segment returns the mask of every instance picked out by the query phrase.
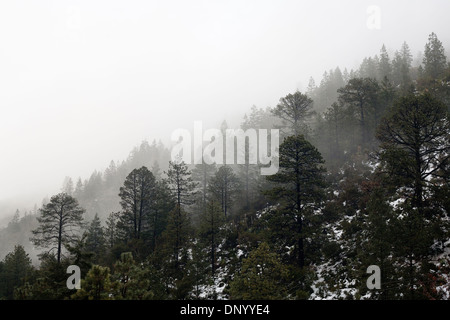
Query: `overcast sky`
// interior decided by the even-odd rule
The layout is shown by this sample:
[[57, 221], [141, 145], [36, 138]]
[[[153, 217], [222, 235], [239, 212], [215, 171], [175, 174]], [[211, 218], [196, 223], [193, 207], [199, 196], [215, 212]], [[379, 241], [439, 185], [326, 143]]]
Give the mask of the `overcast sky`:
[[[208, 124], [241, 117], [253, 105], [260, 107], [275, 106], [281, 97], [298, 89], [304, 91], [311, 75], [319, 83], [323, 72], [337, 66], [350, 69], [356, 67], [364, 57], [376, 55], [384, 42], [390, 52], [397, 50], [405, 40], [415, 55], [422, 50], [430, 33], [434, 31], [448, 49], [450, 44], [449, 20], [450, 4], [449, 0], [341, 1], [264, 1], [260, 0], [184, 1], [42, 0], [1, 0], [0, 8], [0, 203], [20, 196], [40, 198], [58, 192], [65, 176], [88, 178], [94, 170], [104, 170], [111, 160], [125, 160], [132, 148], [145, 139], [169, 142], [171, 132], [180, 127], [191, 129], [195, 119]], [[379, 8], [379, 28], [373, 28], [373, 15], [378, 13], [369, 7]]]

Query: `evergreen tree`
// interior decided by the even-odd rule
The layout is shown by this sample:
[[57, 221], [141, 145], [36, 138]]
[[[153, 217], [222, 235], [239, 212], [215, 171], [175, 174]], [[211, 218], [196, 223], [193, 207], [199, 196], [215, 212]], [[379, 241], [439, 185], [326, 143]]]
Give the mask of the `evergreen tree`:
[[396, 51], [392, 62], [393, 70], [393, 84], [398, 87], [399, 87], [400, 91], [404, 93], [407, 92], [411, 83], [411, 72], [410, 72], [412, 60], [412, 55], [409, 46], [405, 41], [402, 46], [400, 51]]
[[437, 79], [443, 75], [445, 70], [447, 66], [447, 59], [445, 54], [445, 50], [443, 46], [441, 41], [437, 37], [434, 32], [429, 35], [428, 42], [425, 46], [424, 56], [423, 61], [425, 75], [429, 76], [433, 79]]
[[385, 45], [383, 43], [383, 45], [380, 52], [380, 59], [378, 67], [378, 75], [377, 80], [381, 81], [386, 78], [389, 80], [393, 79], [392, 78], [392, 68], [389, 56], [386, 49]]
[[362, 138], [361, 144], [365, 145], [369, 142], [370, 136], [370, 117], [372, 114], [377, 102], [377, 94], [379, 87], [376, 80], [369, 78], [355, 78], [348, 81], [346, 86], [338, 90], [340, 103], [347, 105], [349, 109], [357, 118], [360, 124], [360, 131]]
[[378, 133], [378, 138], [381, 142], [380, 156], [382, 167], [387, 174], [389, 183], [397, 190], [392, 200], [399, 202], [395, 209], [395, 215], [391, 222], [398, 234], [393, 241], [396, 264], [399, 268], [399, 276], [404, 280], [398, 284], [398, 293], [407, 298], [412, 299], [421, 297], [420, 290], [428, 291], [429, 287], [424, 276], [433, 272], [429, 261], [432, 254], [437, 254], [435, 244], [447, 238], [448, 223], [445, 217], [448, 213], [435, 202], [434, 192], [437, 185], [445, 186], [448, 175], [449, 151], [449, 124], [446, 114], [445, 106], [429, 94], [405, 96], [396, 101], [393, 109], [387, 118], [381, 124]]
[[[250, 150], [250, 143], [246, 141], [245, 149], [245, 153], [242, 157], [246, 160], [244, 164], [238, 164], [235, 171], [240, 181], [240, 185], [244, 193], [235, 201], [241, 204], [241, 210], [247, 212], [264, 204], [266, 204], [260, 192], [261, 185], [265, 183], [265, 179], [260, 174], [260, 167], [250, 163], [250, 157], [251, 153], [256, 154], [257, 152], [256, 147]], [[241, 125], [241, 129], [245, 131], [249, 129], [264, 129], [268, 130], [280, 125], [280, 119], [274, 115], [269, 107], [264, 109], [253, 106], [249, 115], [245, 115], [244, 120]]]
[[201, 224], [199, 230], [199, 237], [208, 249], [210, 260], [209, 258], [211, 269], [210, 267], [211, 275], [214, 277], [216, 270], [216, 264], [219, 244], [221, 243], [221, 229], [225, 222], [225, 216], [219, 205], [216, 201], [209, 201], [207, 207], [205, 211], [201, 217]]
[[226, 217], [227, 217], [234, 201], [240, 189], [240, 185], [239, 180], [231, 167], [224, 165], [226, 166], [221, 166], [214, 176], [210, 179], [209, 187], [212, 197], [221, 204], [222, 210]]
[[77, 292], [71, 296], [71, 299], [76, 300], [113, 300], [117, 290], [118, 284], [117, 282], [112, 281], [109, 268], [98, 265], [93, 265], [87, 274], [85, 278], [81, 280], [81, 289], [77, 290]]
[[[217, 299], [217, 293], [215, 290], [215, 285], [213, 276], [211, 274], [211, 264], [208, 258], [208, 252], [205, 252], [204, 247], [204, 243], [200, 243], [199, 239], [192, 244], [192, 258], [189, 262], [187, 268], [189, 271], [193, 286], [192, 289], [192, 297], [195, 299]], [[212, 292], [208, 292], [208, 286], [212, 287]]]
[[287, 297], [285, 283], [288, 279], [288, 268], [283, 264], [278, 256], [271, 251], [267, 243], [263, 242], [243, 261], [240, 273], [236, 275], [230, 285], [230, 293], [232, 299], [255, 300], [279, 300]]
[[150, 248], [152, 252], [155, 250], [158, 238], [161, 236], [167, 225], [167, 223], [169, 212], [173, 210], [175, 206], [175, 202], [172, 196], [166, 180], [161, 180], [157, 182], [156, 189], [156, 201], [150, 213], [150, 223], [151, 227], [149, 236], [151, 241]]
[[200, 186], [200, 190], [199, 194], [200, 198], [200, 212], [203, 212], [206, 208], [207, 199], [208, 195], [208, 190], [209, 182], [211, 178], [216, 172], [216, 168], [215, 164], [209, 164], [204, 162], [201, 164], [197, 164], [192, 171], [192, 179]]
[[170, 161], [168, 171], [166, 172], [167, 176], [167, 183], [170, 190], [174, 198], [179, 209], [183, 208], [182, 207], [191, 205], [194, 201], [195, 189], [197, 185], [192, 179], [191, 172], [186, 164], [182, 161]]
[[309, 225], [306, 223], [314, 214], [314, 210], [320, 207], [324, 197], [324, 190], [325, 183], [323, 175], [325, 170], [322, 166], [323, 160], [321, 155], [316, 148], [307, 141], [302, 135], [287, 137], [280, 146], [280, 167], [278, 173], [266, 178], [275, 183], [275, 187], [267, 192], [268, 196], [276, 201], [282, 201], [277, 214], [272, 218], [276, 219], [272, 225], [271, 229], [284, 228], [288, 228], [290, 231], [283, 231], [278, 235], [285, 234], [285, 246], [293, 246], [296, 264], [302, 269], [305, 265], [305, 232], [304, 227]]
[[366, 58], [363, 59], [363, 61], [360, 66], [358, 74], [359, 74], [359, 78], [369, 78], [376, 79], [378, 76], [379, 64], [379, 60], [377, 56], [373, 57], [375, 58], [370, 57]]
[[117, 299], [136, 300], [145, 300], [152, 299], [153, 295], [150, 286], [150, 281], [147, 275], [147, 270], [145, 269], [143, 264], [137, 264], [131, 252], [123, 252], [121, 256], [120, 260], [115, 263], [114, 268], [113, 279], [118, 282], [118, 290], [120, 294]]
[[313, 77], [310, 77], [307, 88], [306, 93], [314, 102], [314, 96], [316, 92], [317, 88], [315, 81]]
[[106, 243], [104, 228], [102, 227], [101, 222], [97, 214], [96, 214], [90, 224], [86, 233], [86, 250], [93, 253], [94, 257], [93, 258], [93, 263], [98, 263], [104, 254], [105, 253]]
[[316, 112], [324, 112], [331, 104], [337, 100], [338, 95], [337, 90], [345, 85], [349, 79], [348, 71], [347, 73], [345, 69], [343, 74], [338, 66], [334, 70], [330, 70], [327, 72], [325, 72], [318, 88], [315, 90], [314, 95], [306, 94], [314, 100], [314, 108]]
[[138, 240], [142, 238], [144, 233], [149, 229], [149, 216], [156, 197], [156, 183], [154, 175], [144, 166], [139, 169], [134, 169], [127, 177], [124, 183], [123, 187], [121, 187], [119, 195], [121, 199], [122, 213], [118, 225], [119, 228], [123, 234], [125, 240], [135, 239]]
[[191, 173], [188, 169], [187, 165], [182, 161], [170, 161], [167, 176], [167, 183], [170, 191], [176, 203], [174, 209], [169, 213], [167, 226], [163, 236], [164, 241], [165, 239], [164, 247], [168, 248], [173, 254], [171, 261], [173, 266], [173, 270], [177, 273], [177, 279], [180, 279], [179, 272], [182, 265], [186, 263], [188, 242], [191, 231], [190, 222], [190, 218], [185, 208], [193, 203], [195, 193], [196, 183], [192, 181]]
[[70, 256], [65, 259], [64, 264], [71, 265], [75, 265], [79, 267], [81, 274], [85, 274], [91, 269], [92, 265], [92, 261], [94, 257], [94, 253], [88, 250], [86, 240], [86, 233], [81, 238], [76, 241], [73, 245], [67, 245], [67, 250]]
[[167, 226], [162, 235], [162, 248], [165, 252], [166, 257], [169, 265], [169, 269], [171, 270], [179, 276], [183, 266], [187, 263], [187, 254], [190, 243], [192, 231], [190, 219], [188, 214], [185, 210], [181, 209], [176, 205], [174, 209], [169, 213]]
[[449, 124], [446, 115], [446, 109], [444, 105], [429, 94], [404, 96], [397, 100], [392, 111], [379, 127], [377, 136], [381, 143], [381, 160], [385, 162], [392, 178], [396, 180], [397, 184], [410, 188], [410, 191], [403, 194], [411, 199], [413, 206], [417, 207], [421, 213], [425, 214], [425, 198], [430, 186], [429, 178], [438, 177], [437, 172], [448, 164], [448, 152], [450, 147], [448, 141]]
[[21, 245], [16, 245], [13, 252], [7, 254], [3, 261], [0, 264], [0, 298], [11, 300], [14, 298], [14, 292], [16, 288], [25, 283], [32, 274], [33, 273], [33, 269], [31, 260]]
[[118, 241], [119, 235], [118, 237], [117, 225], [118, 219], [119, 221], [120, 212], [113, 212], [108, 215], [106, 222], [105, 237], [105, 244], [108, 249], [110, 249], [114, 247]]
[[59, 264], [61, 261], [63, 248], [68, 244], [74, 243], [78, 238], [79, 233], [83, 223], [83, 214], [85, 210], [79, 206], [76, 199], [64, 193], [60, 193], [52, 197], [51, 198], [49, 203], [43, 206], [40, 210], [40, 215], [37, 219], [39, 223], [39, 227], [32, 231], [33, 237], [30, 239], [37, 247], [50, 248], [51, 251], [56, 249], [56, 259]]
[[342, 104], [335, 102], [328, 108], [324, 115], [325, 120], [328, 126], [328, 134], [327, 138], [328, 142], [328, 151], [329, 157], [331, 164], [339, 164], [343, 157], [343, 137], [342, 137], [344, 121], [347, 116], [346, 110]]
[[363, 183], [364, 193], [368, 195], [362, 206], [362, 211], [359, 216], [359, 226], [361, 229], [360, 241], [356, 243], [356, 254], [354, 259], [357, 279], [367, 279], [367, 266], [374, 265], [380, 267], [381, 273], [381, 289], [377, 290], [368, 290], [365, 280], [360, 282], [360, 294], [365, 295], [370, 294], [372, 299], [391, 299], [395, 298], [396, 290], [393, 290], [390, 284], [396, 282], [398, 274], [395, 269], [394, 249], [393, 244], [397, 238], [396, 231], [393, 222], [395, 216], [394, 212], [389, 204], [385, 199], [389, 199], [389, 189], [374, 178], [369, 182]]
[[83, 195], [83, 192], [84, 188], [83, 183], [80, 177], [77, 181], [76, 186], [74, 190], [73, 196], [79, 201]]
[[167, 226], [161, 237], [161, 245], [159, 251], [163, 260], [163, 268], [165, 277], [167, 277], [169, 295], [177, 299], [186, 299], [194, 284], [193, 279], [188, 271], [191, 258], [190, 252], [192, 245], [191, 241], [193, 231], [191, 227], [190, 217], [187, 212], [176, 205], [174, 209], [169, 213]]
[[292, 135], [303, 134], [307, 135], [309, 131], [308, 122], [313, 114], [312, 107], [313, 103], [312, 99], [298, 91], [293, 94], [289, 94], [286, 96], [281, 98], [279, 103], [272, 111], [273, 114], [282, 120], [284, 133]]
[[70, 177], [66, 177], [64, 180], [63, 185], [61, 189], [61, 192], [65, 193], [71, 196], [73, 195], [74, 191], [73, 181]]

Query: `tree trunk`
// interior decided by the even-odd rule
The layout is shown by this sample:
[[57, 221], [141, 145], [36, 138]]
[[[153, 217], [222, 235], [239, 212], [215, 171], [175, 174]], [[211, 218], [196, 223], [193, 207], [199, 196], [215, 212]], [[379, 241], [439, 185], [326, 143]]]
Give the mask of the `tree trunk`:
[[63, 209], [61, 206], [59, 225], [58, 235], [58, 239], [57, 258], [57, 263], [59, 264], [61, 260], [62, 242], [62, 238], [63, 220]]

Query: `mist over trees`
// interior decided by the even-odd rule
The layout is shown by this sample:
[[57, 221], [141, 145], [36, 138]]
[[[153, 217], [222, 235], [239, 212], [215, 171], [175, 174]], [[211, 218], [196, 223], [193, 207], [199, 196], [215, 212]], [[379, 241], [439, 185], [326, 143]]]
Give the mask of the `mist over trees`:
[[[450, 66], [443, 46], [436, 34], [431, 33], [424, 47], [424, 56], [419, 66], [413, 66], [413, 57], [406, 41], [391, 57], [385, 45], [372, 57], [365, 57], [356, 71], [338, 68], [324, 72], [319, 85], [312, 77], [305, 92], [296, 91], [280, 98], [276, 106], [264, 108], [253, 106], [241, 120], [241, 130], [280, 128], [279, 171], [271, 176], [260, 175], [259, 165], [250, 164], [248, 142], [244, 164], [188, 164], [170, 158], [170, 149], [161, 143], [144, 141], [123, 161], [112, 161], [103, 172], [94, 171], [88, 179], [66, 177], [60, 192], [25, 214], [18, 211], [8, 225], [0, 231], [0, 299], [108, 299], [112, 300], [177, 299], [449, 299], [450, 193]], [[67, 266], [76, 264], [82, 269], [81, 289], [71, 290], [66, 287]], [[371, 290], [366, 287], [367, 269], [372, 264], [381, 268], [381, 289]]]

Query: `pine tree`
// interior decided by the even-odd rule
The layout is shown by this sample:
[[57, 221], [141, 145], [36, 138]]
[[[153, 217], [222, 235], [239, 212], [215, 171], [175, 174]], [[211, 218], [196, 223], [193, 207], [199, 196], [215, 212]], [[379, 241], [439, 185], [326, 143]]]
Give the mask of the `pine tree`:
[[[236, 202], [242, 204], [240, 209], [243, 211], [253, 211], [252, 207], [255, 208], [265, 202], [259, 190], [265, 181], [260, 173], [260, 167], [250, 163], [250, 155], [258, 153], [255, 146], [250, 150], [250, 144], [246, 142], [245, 149], [243, 156], [245, 160], [245, 164], [238, 164], [235, 171], [240, 181], [240, 185], [243, 192]], [[244, 117], [244, 120], [241, 125], [241, 129], [245, 131], [249, 129], [264, 129], [268, 130], [280, 125], [280, 119], [273, 114], [272, 110], [268, 107], [265, 109], [253, 106], [249, 115]]]
[[309, 97], [311, 97], [314, 102], [314, 96], [316, 92], [317, 88], [315, 81], [313, 77], [310, 77], [307, 88], [306, 93]]
[[171, 249], [168, 249], [173, 252], [172, 261], [174, 265], [174, 269], [177, 273], [185, 261], [181, 261], [186, 257], [187, 246], [190, 233], [190, 218], [185, 208], [193, 203], [195, 193], [196, 183], [192, 181], [191, 173], [188, 169], [187, 165], [182, 161], [171, 162], [170, 160], [167, 175], [167, 183], [170, 191], [175, 201], [175, 207], [169, 214], [167, 227], [164, 233], [163, 237], [166, 241], [164, 246]]
[[363, 185], [363, 191], [366, 195], [367, 201], [363, 200], [362, 209], [359, 216], [361, 231], [361, 240], [356, 243], [356, 254], [353, 260], [357, 265], [355, 266], [357, 279], [367, 279], [367, 266], [374, 265], [380, 267], [381, 273], [381, 289], [377, 290], [368, 290], [365, 280], [360, 282], [360, 295], [370, 294], [372, 299], [378, 298], [383, 300], [395, 298], [396, 291], [388, 284], [395, 283], [398, 278], [395, 268], [395, 260], [393, 256], [394, 249], [393, 244], [397, 237], [396, 233], [397, 231], [392, 223], [395, 218], [395, 214], [386, 199], [389, 199], [389, 188], [380, 183], [379, 179], [374, 178], [369, 182], [365, 181]]
[[5, 257], [2, 263], [0, 263], [0, 298], [11, 300], [14, 298], [14, 293], [15, 289], [26, 282], [27, 278], [31, 276], [33, 271], [32, 262], [28, 255], [25, 251], [23, 246], [19, 245], [16, 245], [13, 252], [8, 253]]
[[157, 181], [156, 188], [156, 200], [152, 209], [150, 213], [150, 225], [149, 236], [151, 241], [150, 246], [152, 253], [156, 248], [157, 241], [165, 229], [167, 225], [167, 223], [169, 212], [173, 210], [175, 206], [175, 202], [172, 196], [166, 180]]
[[[186, 269], [190, 270], [189, 271], [193, 286], [192, 290], [192, 294], [193, 298], [198, 299], [217, 299], [217, 293], [215, 290], [214, 279], [211, 275], [211, 266], [207, 256], [208, 256], [208, 252], [205, 252], [204, 247], [204, 243], [200, 243], [200, 239], [198, 239], [192, 243], [192, 250], [191, 252], [192, 258], [189, 262]], [[212, 287], [212, 293], [207, 290], [208, 286]]]
[[370, 136], [370, 118], [372, 115], [377, 102], [377, 93], [379, 89], [378, 81], [370, 78], [354, 78], [349, 81], [345, 87], [338, 89], [339, 97], [339, 101], [343, 104], [347, 105], [349, 109], [359, 121], [362, 139], [361, 143], [365, 146], [369, 142]]
[[288, 278], [288, 268], [283, 264], [278, 256], [271, 251], [267, 243], [263, 242], [255, 250], [251, 252], [248, 258], [244, 259], [241, 269], [230, 284], [230, 289], [231, 299], [256, 300], [277, 300], [284, 299], [288, 296], [284, 285]]
[[84, 279], [81, 280], [81, 289], [77, 290], [77, 292], [71, 296], [71, 299], [76, 300], [110, 300], [114, 299], [117, 294], [118, 284], [117, 282], [112, 281], [109, 268], [98, 265], [93, 265], [92, 267], [86, 275]]
[[358, 74], [359, 74], [359, 78], [367, 78], [376, 79], [378, 75], [379, 64], [379, 60], [377, 56], [373, 57], [375, 58], [370, 57], [366, 58], [363, 59], [363, 61], [360, 66]]
[[96, 214], [90, 224], [86, 233], [86, 250], [93, 253], [94, 257], [93, 258], [93, 263], [99, 263], [100, 259], [101, 259], [105, 252], [106, 244], [105, 233], [104, 229], [101, 224], [98, 214]]
[[400, 202], [395, 209], [395, 214], [391, 222], [395, 229], [397, 234], [393, 241], [395, 264], [398, 268], [399, 277], [404, 280], [399, 283], [397, 292], [406, 298], [413, 299], [421, 297], [420, 288], [429, 288], [423, 275], [431, 274], [430, 255], [441, 253], [436, 251], [435, 244], [445, 240], [448, 223], [445, 217], [448, 214], [435, 199], [436, 186], [445, 186], [448, 173], [448, 167], [450, 146], [449, 141], [449, 124], [446, 114], [446, 109], [443, 104], [427, 94], [405, 96], [397, 100], [390, 114], [380, 125], [377, 137], [381, 142], [380, 158], [382, 166], [388, 177], [387, 181], [396, 191], [392, 199]]
[[73, 180], [69, 177], [65, 177], [61, 190], [61, 192], [63, 192], [71, 196], [73, 195], [74, 191]]
[[57, 249], [56, 250], [57, 263], [61, 262], [63, 247], [67, 244], [73, 244], [78, 238], [79, 233], [83, 223], [83, 213], [86, 211], [78, 205], [78, 201], [74, 198], [64, 193], [60, 193], [52, 197], [51, 198], [49, 203], [43, 206], [40, 210], [40, 215], [37, 219], [39, 223], [38, 228], [32, 231], [33, 237], [30, 239], [36, 246], [44, 248], [50, 248], [50, 251]]
[[305, 232], [304, 227], [308, 226], [306, 222], [313, 216], [315, 208], [320, 207], [324, 197], [324, 191], [325, 183], [323, 175], [326, 170], [322, 167], [323, 161], [322, 157], [317, 149], [306, 140], [302, 135], [287, 137], [280, 146], [280, 167], [278, 173], [267, 177], [268, 180], [275, 183], [275, 187], [267, 192], [267, 195], [274, 200], [281, 203], [281, 207], [278, 208], [278, 214], [272, 217], [278, 220], [272, 225], [271, 229], [276, 230], [279, 228], [287, 228], [289, 231], [281, 231], [280, 236], [284, 233], [285, 243], [286, 246], [294, 246], [294, 253], [297, 266], [301, 268], [305, 266]]
[[313, 110], [312, 109], [313, 103], [312, 99], [298, 91], [293, 94], [289, 94], [281, 98], [279, 104], [271, 111], [274, 115], [282, 120], [284, 133], [291, 135], [303, 134], [307, 135], [309, 131], [308, 122], [313, 114]]
[[208, 248], [211, 274], [214, 277], [216, 270], [216, 264], [218, 251], [218, 247], [221, 242], [221, 229], [225, 222], [225, 216], [219, 205], [216, 201], [209, 201], [206, 209], [201, 216], [201, 223], [199, 229], [199, 237], [202, 243], [204, 243], [206, 248]]
[[380, 52], [380, 59], [378, 67], [378, 75], [377, 80], [381, 81], [386, 78], [389, 80], [393, 79], [392, 78], [392, 68], [389, 56], [386, 49], [385, 45], [383, 43], [383, 45]]
[[215, 175], [210, 179], [209, 186], [210, 191], [213, 198], [221, 204], [221, 208], [227, 218], [233, 203], [240, 189], [240, 185], [239, 180], [231, 167], [226, 165], [219, 168]]
[[144, 264], [140, 263], [136, 263], [131, 252], [123, 252], [121, 256], [120, 260], [115, 263], [114, 268], [113, 279], [118, 282], [118, 290], [120, 294], [117, 299], [134, 300], [148, 300], [153, 298], [153, 293], [150, 287], [150, 278], [148, 275], [148, 270], [145, 269]]
[[74, 190], [73, 196], [79, 201], [82, 197], [83, 196], [84, 186], [82, 181], [80, 177], [77, 181], [76, 186]]
[[327, 122], [329, 135], [328, 134], [329, 155], [330, 153], [329, 159], [334, 164], [339, 164], [343, 156], [343, 151], [342, 134], [344, 121], [347, 115], [344, 107], [342, 104], [335, 102], [327, 110], [324, 114], [325, 121]]
[[108, 249], [112, 249], [115, 245], [118, 242], [119, 238], [117, 227], [117, 223], [119, 219], [120, 215], [120, 212], [113, 212], [108, 215], [106, 222], [105, 237], [105, 244]]
[[152, 173], [144, 166], [139, 169], [134, 169], [127, 177], [124, 183], [123, 187], [121, 187], [119, 195], [121, 199], [122, 213], [118, 225], [124, 236], [124, 240], [128, 240], [133, 239], [137, 240], [141, 239], [149, 227], [149, 215], [156, 198], [156, 181]]
[[190, 243], [192, 231], [190, 219], [187, 212], [176, 205], [174, 209], [169, 213], [167, 226], [162, 235], [161, 245], [163, 250], [164, 250], [171, 270], [179, 276], [179, 273], [187, 261], [187, 254]]
[[166, 228], [163, 232], [157, 254], [161, 257], [164, 276], [170, 289], [168, 289], [169, 294], [172, 298], [179, 299], [185, 299], [191, 290], [194, 283], [194, 279], [189, 271], [189, 266], [192, 258], [190, 252], [192, 245], [192, 237], [193, 231], [191, 225], [190, 217], [186, 211], [176, 205], [175, 207], [169, 214]]
[[450, 147], [448, 141], [449, 124], [446, 118], [446, 109], [444, 105], [429, 94], [405, 96], [397, 100], [391, 112], [382, 123], [378, 129], [377, 137], [381, 142], [381, 160], [385, 162], [389, 169], [392, 178], [402, 185], [411, 188], [409, 195], [413, 205], [423, 213], [425, 206], [424, 197], [430, 185], [429, 178], [437, 177], [437, 171], [445, 166], [448, 161], [448, 152]]
[[425, 46], [423, 62], [425, 74], [433, 79], [437, 79], [442, 76], [447, 66], [447, 59], [445, 54], [445, 50], [441, 41], [437, 37], [435, 33], [431, 33], [428, 38], [428, 42]]
[[408, 43], [404, 42], [401, 47], [400, 51], [396, 51], [392, 62], [393, 72], [393, 84], [399, 88], [401, 92], [407, 92], [411, 83], [411, 74], [410, 72], [412, 60], [412, 55], [409, 48]]
[[200, 198], [200, 212], [203, 212], [206, 208], [207, 199], [208, 195], [208, 190], [209, 182], [211, 178], [216, 172], [216, 168], [215, 164], [208, 164], [203, 162], [202, 164], [197, 164], [192, 171], [192, 179], [200, 186], [200, 190], [199, 194]]
[[177, 206], [181, 209], [182, 207], [191, 205], [194, 201], [195, 189], [197, 185], [192, 179], [191, 172], [186, 164], [182, 161], [170, 161], [168, 171], [166, 172], [167, 176], [167, 184], [172, 194], [175, 199]]

